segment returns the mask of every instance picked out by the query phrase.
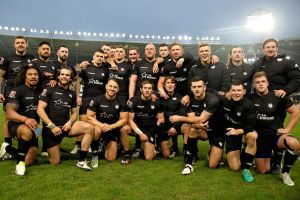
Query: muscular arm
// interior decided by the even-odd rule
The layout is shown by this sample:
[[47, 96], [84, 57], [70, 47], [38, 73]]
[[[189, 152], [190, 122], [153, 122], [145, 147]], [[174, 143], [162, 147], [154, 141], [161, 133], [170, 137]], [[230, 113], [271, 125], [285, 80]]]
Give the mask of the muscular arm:
[[289, 107], [286, 111], [290, 114], [290, 118], [288, 123], [285, 129], [286, 129], [289, 134], [296, 125], [298, 121], [300, 116], [300, 112], [297, 107], [296, 105], [293, 105]]
[[6, 115], [7, 119], [17, 122], [25, 123], [25, 122], [28, 118], [28, 117], [21, 115], [17, 112], [17, 111], [19, 107], [19, 105], [11, 103], [8, 103], [6, 106]]
[[4, 87], [5, 81], [4, 77], [6, 73], [7, 72], [1, 69], [0, 70], [0, 102], [3, 102], [4, 100], [4, 93], [3, 89]]
[[76, 82], [75, 93], [76, 91], [76, 97], [79, 98], [80, 96], [80, 90], [81, 86], [82, 78], [78, 76]]
[[137, 79], [137, 75], [133, 74], [132, 74], [130, 78], [129, 89], [129, 99], [131, 98], [135, 95], [136, 87]]
[[46, 102], [39, 100], [38, 106], [37, 113], [40, 117], [42, 120], [46, 125], [53, 124], [53, 123], [49, 118], [46, 112], [45, 113], [45, 108], [46, 108], [48, 104]]

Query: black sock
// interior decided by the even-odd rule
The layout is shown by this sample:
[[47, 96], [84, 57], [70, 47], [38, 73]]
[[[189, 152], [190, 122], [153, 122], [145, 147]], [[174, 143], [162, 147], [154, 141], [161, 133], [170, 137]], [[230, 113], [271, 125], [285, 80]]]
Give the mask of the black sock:
[[241, 168], [244, 169], [250, 169], [250, 168], [252, 165], [254, 157], [254, 155], [252, 155], [243, 151], [241, 155]]
[[187, 150], [187, 144], [183, 144], [183, 152]]
[[17, 163], [19, 163], [19, 161], [23, 161], [24, 163], [26, 155], [30, 147], [30, 142], [28, 141], [26, 141], [22, 139], [18, 139], [18, 150], [17, 159]]
[[141, 141], [139, 136], [136, 136], [135, 150], [136, 149], [141, 149]]
[[79, 161], [82, 162], [80, 161], [85, 161], [86, 160], [88, 151], [82, 151], [81, 149], [79, 156]]
[[76, 141], [75, 144], [76, 145], [80, 147], [81, 145], [81, 141]]
[[178, 135], [174, 135], [172, 138], [172, 151], [177, 152], [178, 152]]
[[10, 154], [15, 158], [17, 157], [18, 151], [16, 148], [10, 145], [8, 145], [7, 147], [6, 145], [6, 149], [5, 147], [6, 152]]
[[186, 160], [186, 164], [188, 164], [192, 165], [193, 160], [196, 155], [197, 151], [197, 143], [198, 139], [196, 138], [188, 138], [187, 147], [187, 156], [186, 154], [187, 159]]
[[10, 137], [5, 137], [4, 140], [5, 142], [11, 145], [12, 145], [12, 137], [8, 136]]
[[91, 144], [92, 155], [95, 156], [99, 155], [98, 154], [98, 151], [100, 139], [96, 140], [93, 140]]
[[285, 153], [284, 158], [284, 163], [282, 171], [282, 173], [287, 172], [288, 174], [290, 170], [294, 164], [297, 159], [299, 155], [295, 155], [292, 151], [287, 150]]
[[131, 152], [132, 151], [128, 150], [124, 152], [124, 157], [129, 158], [131, 158]]
[[42, 138], [42, 152], [47, 152], [47, 150], [46, 143], [44, 138]]
[[283, 150], [280, 150], [276, 149], [278, 150], [273, 150], [273, 155], [271, 159], [271, 166], [273, 167], [275, 166], [280, 167], [283, 154]]

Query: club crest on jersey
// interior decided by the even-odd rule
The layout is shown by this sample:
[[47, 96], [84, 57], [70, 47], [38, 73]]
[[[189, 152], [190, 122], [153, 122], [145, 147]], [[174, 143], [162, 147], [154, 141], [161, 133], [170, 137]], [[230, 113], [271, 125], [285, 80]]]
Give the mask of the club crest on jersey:
[[119, 109], [119, 105], [118, 104], [114, 106], [116, 107], [114, 108]]
[[28, 58], [27, 63], [30, 63], [32, 61], [29, 59]]
[[176, 97], [171, 98], [175, 101], [176, 99], [177, 101], [177, 97]]
[[121, 68], [121, 71], [124, 71], [124, 68]]
[[203, 107], [206, 108], [206, 104], [204, 102]]
[[281, 62], [283, 59], [284, 58], [277, 58], [277, 61]]
[[273, 106], [272, 102], [271, 104], [270, 102], [268, 105], [269, 108], [272, 108]]
[[263, 65], [262, 68], [263, 68], [267, 67]]
[[69, 94], [69, 97], [72, 98], [72, 94]]
[[104, 72], [103, 74], [102, 72], [101, 76], [105, 76]]
[[215, 69], [216, 66], [214, 65], [210, 67], [212, 68], [210, 69]]
[[151, 108], [152, 110], [156, 108], [155, 107], [154, 105], [151, 105]]
[[55, 68], [56, 67], [52, 66], [52, 69], [55, 70]]
[[90, 108], [91, 107], [94, 105], [94, 101], [92, 99], [89, 104]]
[[246, 76], [247, 76], [248, 73], [247, 72], [243, 72], [243, 75]]
[[241, 112], [237, 112], [237, 116], [241, 116]]
[[184, 68], [183, 71], [186, 72], [187, 70], [187, 68]]
[[10, 98], [15, 98], [16, 92], [17, 91], [11, 91], [9, 95]]
[[41, 94], [41, 96], [46, 96], [47, 90], [48, 89], [44, 89]]

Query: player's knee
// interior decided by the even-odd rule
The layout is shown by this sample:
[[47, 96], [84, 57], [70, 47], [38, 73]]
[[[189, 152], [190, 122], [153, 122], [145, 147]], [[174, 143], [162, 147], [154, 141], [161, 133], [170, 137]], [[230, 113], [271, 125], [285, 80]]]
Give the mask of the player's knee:
[[127, 135], [131, 133], [131, 129], [128, 125], [124, 125], [126, 126], [123, 126], [120, 130], [121, 135]]
[[32, 139], [33, 135], [33, 131], [29, 128], [24, 126], [20, 132], [19, 136], [22, 140], [29, 141]]

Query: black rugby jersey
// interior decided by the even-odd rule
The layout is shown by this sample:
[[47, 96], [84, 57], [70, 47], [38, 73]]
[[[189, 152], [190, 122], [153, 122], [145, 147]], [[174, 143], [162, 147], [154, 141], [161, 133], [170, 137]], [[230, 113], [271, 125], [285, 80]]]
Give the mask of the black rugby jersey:
[[238, 101], [229, 100], [223, 96], [219, 96], [221, 100], [222, 105], [221, 105], [225, 128], [228, 128], [243, 129], [245, 134], [254, 130], [255, 120], [256, 118], [254, 105], [252, 103], [248, 98], [244, 97], [242, 100]]
[[153, 129], [157, 126], [156, 124], [157, 120], [156, 116], [158, 113], [162, 113], [161, 104], [160, 100], [158, 99], [154, 101], [150, 100], [145, 100], [147, 101], [142, 100], [140, 95], [131, 98], [132, 105], [129, 109], [129, 112], [134, 113], [135, 113], [135, 115], [134, 120], [137, 125], [141, 127]]
[[95, 97], [101, 95], [105, 93], [105, 86], [107, 82], [109, 74], [108, 69], [108, 68], [104, 66], [97, 67], [93, 65], [89, 65], [86, 69], [82, 69], [80, 73], [79, 72], [79, 77], [81, 77], [83, 81], [84, 88], [83, 89], [83, 98], [90, 97]]
[[40, 96], [40, 100], [46, 102], [47, 106], [45, 110], [50, 120], [57, 126], [63, 126], [70, 118], [70, 112], [72, 108], [76, 108], [77, 106], [76, 101], [76, 97], [75, 92], [70, 90], [71, 89], [65, 89], [62, 87], [58, 85], [54, 86], [56, 87], [48, 87], [44, 89]]
[[6, 73], [4, 78], [7, 80], [7, 86], [10, 87], [14, 87], [16, 86], [15, 79], [17, 75], [17, 74], [23, 66], [27, 65], [35, 58], [33, 55], [29, 54], [22, 56], [15, 54], [14, 54], [4, 58], [2, 65], [0, 65], [0, 69], [4, 70]]
[[256, 125], [255, 129], [260, 133], [267, 133], [276, 134], [278, 129], [283, 127], [284, 119], [282, 113], [286, 111], [289, 107], [293, 105], [293, 102], [287, 97], [286, 96], [282, 98], [275, 95], [274, 91], [269, 91], [267, 95], [261, 96], [257, 94], [256, 93], [250, 96], [253, 103], [255, 107], [256, 113]]
[[109, 77], [113, 77], [117, 79], [119, 83], [119, 90], [118, 94], [119, 96], [123, 96], [128, 97], [129, 89], [129, 79], [131, 75], [132, 71], [132, 66], [126, 62], [124, 61], [125, 62], [117, 63], [115, 64], [118, 66], [118, 70], [114, 70], [110, 68], [109, 71]]
[[116, 98], [113, 100], [108, 100], [105, 95], [101, 95], [95, 98], [93, 98], [89, 104], [88, 109], [94, 112], [96, 112], [96, 117], [99, 122], [104, 123], [112, 124], [118, 121], [120, 116], [120, 112], [126, 112], [126, 109], [124, 108], [124, 104], [121, 103], [118, 98]]
[[36, 90], [38, 89], [31, 88], [25, 85], [21, 85], [11, 90], [8, 96], [7, 103], [15, 104], [18, 105], [18, 109], [15, 111], [19, 114], [26, 117], [35, 119], [38, 123], [39, 121], [39, 117], [37, 113], [37, 106], [38, 104], [40, 91]]
[[46, 88], [48, 83], [52, 80], [55, 80], [56, 78], [56, 74], [57, 72], [56, 67], [54, 63], [54, 61], [50, 60], [46, 62], [42, 61], [39, 57], [38, 59], [32, 61], [32, 65], [36, 66], [38, 68], [42, 75], [41, 80], [42, 78], [42, 87], [45, 88]]

